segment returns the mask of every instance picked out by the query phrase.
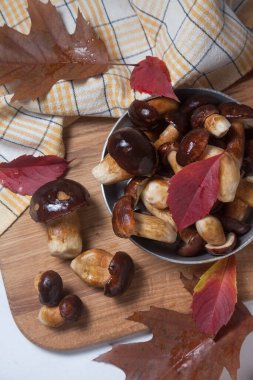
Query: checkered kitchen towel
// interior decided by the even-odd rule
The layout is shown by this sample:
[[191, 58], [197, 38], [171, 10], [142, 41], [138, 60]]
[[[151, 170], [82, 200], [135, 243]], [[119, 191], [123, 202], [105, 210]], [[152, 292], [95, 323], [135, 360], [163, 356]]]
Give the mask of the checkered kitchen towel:
[[[74, 30], [78, 5], [86, 19], [90, 20], [96, 31], [106, 44], [111, 60], [126, 63], [135, 63], [150, 55], [157, 56], [165, 60], [170, 70], [174, 86], [182, 86], [209, 87], [222, 90], [237, 80], [253, 68], [253, 34], [242, 22], [252, 22], [253, 11], [252, 0], [94, 0], [51, 0], [62, 15], [70, 33]], [[129, 85], [130, 68], [122, 66], [109, 68], [108, 73], [83, 81], [61, 81], [56, 84], [45, 98], [22, 103], [10, 103], [12, 86], [1, 86], [0, 91], [0, 161], [8, 161], [22, 154], [46, 155], [51, 154], [64, 155], [64, 149], [61, 138], [63, 123], [71, 121], [65, 116], [93, 115], [119, 117], [133, 100], [134, 94]], [[17, 195], [0, 186], [0, 234], [6, 230], [28, 206], [30, 198]], [[29, 33], [30, 23], [25, 0], [0, 0], [0, 25], [5, 23], [23, 33]]]

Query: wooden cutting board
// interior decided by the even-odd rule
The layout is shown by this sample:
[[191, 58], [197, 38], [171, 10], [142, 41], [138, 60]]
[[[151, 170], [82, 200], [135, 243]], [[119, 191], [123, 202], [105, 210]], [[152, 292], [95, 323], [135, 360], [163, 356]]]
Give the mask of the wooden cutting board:
[[[0, 239], [0, 264], [7, 294], [12, 314], [18, 327], [27, 338], [38, 345], [51, 350], [66, 350], [84, 347], [126, 336], [142, 330], [143, 326], [125, 319], [135, 311], [148, 309], [150, 305], [169, 308], [183, 312], [190, 312], [191, 297], [184, 289], [179, 277], [180, 271], [189, 276], [195, 273], [200, 275], [207, 266], [182, 266], [169, 263], [158, 259], [142, 251], [129, 241], [118, 238], [112, 232], [109, 213], [104, 203], [99, 184], [92, 178], [91, 169], [99, 162], [104, 141], [114, 123], [113, 119], [89, 118], [84, 118], [64, 130], [64, 138], [69, 160], [76, 158], [68, 175], [69, 178], [79, 181], [89, 190], [92, 198], [92, 204], [81, 213], [84, 250], [94, 247], [105, 249], [113, 253], [119, 250], [127, 251], [134, 259], [136, 266], [136, 274], [131, 287], [126, 294], [117, 299], [106, 298], [101, 291], [87, 286], [71, 270], [68, 262], [51, 257], [47, 251], [47, 241], [46, 232], [43, 226], [32, 221], [27, 210], [20, 218]], [[33, 282], [37, 272], [50, 269], [56, 270], [61, 274], [66, 289], [79, 295], [85, 304], [85, 315], [79, 323], [58, 329], [50, 329], [40, 324], [37, 317], [40, 306]], [[239, 294], [243, 300], [253, 298], [253, 244], [237, 255], [238, 265], [238, 280]], [[227, 93], [239, 100], [253, 106], [253, 78], [249, 77], [231, 88]]]

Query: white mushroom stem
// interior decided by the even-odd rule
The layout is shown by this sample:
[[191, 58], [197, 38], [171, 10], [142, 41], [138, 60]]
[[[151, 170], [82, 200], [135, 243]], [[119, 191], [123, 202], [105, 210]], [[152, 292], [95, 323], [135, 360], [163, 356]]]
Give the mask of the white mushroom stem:
[[132, 175], [127, 172], [119, 166], [115, 160], [109, 155], [111, 154], [107, 154], [103, 160], [96, 166], [92, 169], [92, 173], [96, 180], [102, 184], [103, 184], [107, 185], [112, 184], [128, 179], [132, 177]]
[[208, 244], [217, 245], [222, 245], [225, 243], [226, 239], [222, 225], [218, 218], [217, 218], [213, 216], [206, 216], [195, 223], [197, 231], [204, 241], [205, 240]]
[[235, 219], [239, 221], [244, 221], [246, 218], [248, 213], [249, 207], [247, 203], [246, 203], [236, 196], [233, 202], [228, 203], [226, 204], [225, 215], [226, 217], [230, 217]]
[[62, 217], [47, 222], [48, 244], [48, 248], [52, 256], [58, 257], [64, 259], [70, 259], [75, 257], [81, 253], [82, 249], [82, 241], [80, 233], [80, 221], [79, 217], [76, 212], [72, 212]]
[[162, 145], [165, 143], [173, 142], [177, 141], [180, 136], [180, 134], [174, 124], [170, 123], [166, 128], [160, 135], [158, 139], [155, 141], [154, 145], [157, 150], [161, 145]]
[[135, 221], [134, 229], [132, 235], [134, 235], [167, 243], [174, 243], [177, 237], [177, 233], [171, 224], [164, 221], [154, 216], [146, 215], [147, 214], [134, 213], [134, 217]]
[[237, 191], [236, 196], [249, 206], [252, 207], [253, 207], [253, 183], [248, 181], [245, 179], [241, 179]]
[[240, 168], [238, 160], [234, 159], [230, 153], [225, 152], [221, 158], [220, 162], [219, 179], [219, 188], [218, 199], [222, 202], [226, 203], [227, 202], [231, 202], [234, 200], [240, 180]]
[[184, 168], [178, 163], [176, 158], [177, 152], [178, 151], [172, 150], [167, 156], [168, 161], [171, 167], [175, 174], [181, 170]]
[[207, 145], [203, 153], [199, 159], [201, 160], [210, 158], [219, 154], [223, 153], [225, 151], [222, 148], [211, 145]]
[[229, 121], [223, 116], [218, 114], [212, 114], [205, 119], [204, 126], [208, 131], [210, 133], [219, 138], [222, 138], [228, 131], [231, 125]]
[[172, 214], [167, 210], [162, 210], [157, 208], [146, 200], [144, 195], [143, 197], [142, 195], [142, 201], [147, 210], [153, 215], [160, 219], [161, 219], [167, 223], [171, 224], [171, 225], [175, 230], [176, 232], [177, 228], [176, 225], [172, 217]]
[[142, 193], [142, 199], [144, 199], [152, 205], [158, 209], [163, 209], [167, 208], [167, 200], [168, 196], [169, 182], [168, 180], [158, 179], [154, 179], [150, 181], [149, 181], [145, 187]]

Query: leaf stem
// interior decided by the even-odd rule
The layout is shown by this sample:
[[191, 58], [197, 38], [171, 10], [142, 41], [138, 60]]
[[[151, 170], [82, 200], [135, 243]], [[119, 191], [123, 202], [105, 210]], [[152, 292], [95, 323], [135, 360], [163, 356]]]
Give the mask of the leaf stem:
[[115, 63], [111, 61], [109, 61], [109, 64], [113, 66], [138, 66], [138, 64], [134, 64], [128, 63], [130, 64], [126, 63]]

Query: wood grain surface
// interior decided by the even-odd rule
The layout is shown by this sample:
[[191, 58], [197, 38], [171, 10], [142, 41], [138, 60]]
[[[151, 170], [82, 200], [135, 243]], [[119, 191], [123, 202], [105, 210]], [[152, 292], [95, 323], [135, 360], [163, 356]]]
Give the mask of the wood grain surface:
[[[27, 210], [20, 218], [0, 239], [0, 265], [12, 314], [18, 327], [27, 338], [38, 345], [51, 350], [64, 350], [80, 348], [115, 339], [143, 330], [143, 326], [125, 319], [135, 311], [148, 309], [150, 305], [169, 308], [183, 312], [190, 312], [191, 297], [184, 289], [179, 277], [181, 271], [188, 277], [195, 273], [200, 275], [207, 267], [202, 265], [187, 266], [177, 265], [160, 260], [142, 251], [129, 241], [118, 238], [112, 232], [109, 213], [103, 201], [100, 187], [92, 177], [91, 172], [92, 167], [99, 162], [104, 142], [115, 120], [96, 118], [84, 118], [64, 130], [64, 138], [68, 160], [75, 158], [67, 177], [81, 182], [90, 192], [92, 199], [91, 205], [81, 213], [83, 243], [84, 250], [94, 247], [105, 249], [113, 253], [119, 250], [127, 251], [133, 258], [136, 266], [136, 273], [133, 283], [126, 294], [117, 299], [106, 298], [101, 291], [89, 287], [78, 278], [69, 267], [69, 263], [50, 256], [47, 250], [47, 240], [46, 231], [43, 226], [32, 221]], [[59, 329], [50, 329], [40, 324], [37, 318], [40, 306], [37, 294], [33, 286], [33, 280], [37, 273], [49, 269], [56, 270], [61, 274], [66, 290], [75, 293], [80, 296], [86, 306], [84, 316], [80, 322], [74, 325], [68, 325]], [[244, 300], [253, 298], [253, 244], [237, 254], [239, 296]], [[253, 106], [253, 76], [248, 76], [245, 80], [241, 81], [225, 92], [241, 101]]]

